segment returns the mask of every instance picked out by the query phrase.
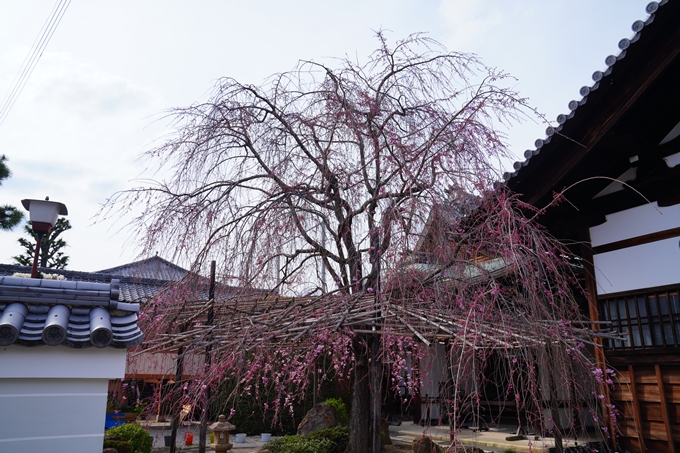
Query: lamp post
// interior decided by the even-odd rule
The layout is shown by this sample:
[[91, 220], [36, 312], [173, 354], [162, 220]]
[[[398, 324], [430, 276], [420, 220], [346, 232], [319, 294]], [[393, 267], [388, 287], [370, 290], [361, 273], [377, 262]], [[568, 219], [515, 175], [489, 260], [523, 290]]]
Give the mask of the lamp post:
[[31, 274], [31, 278], [37, 278], [37, 269], [39, 253], [42, 240], [45, 234], [49, 233], [56, 223], [59, 215], [63, 216], [68, 214], [66, 206], [62, 203], [49, 201], [49, 196], [43, 200], [25, 199], [21, 201], [24, 208], [29, 211], [32, 228], [37, 236], [37, 240], [33, 264]]

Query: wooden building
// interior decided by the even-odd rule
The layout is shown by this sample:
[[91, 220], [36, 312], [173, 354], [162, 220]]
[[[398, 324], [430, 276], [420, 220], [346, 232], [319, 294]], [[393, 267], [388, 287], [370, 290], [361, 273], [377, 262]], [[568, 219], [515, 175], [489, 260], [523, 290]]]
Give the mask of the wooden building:
[[545, 138], [537, 140], [534, 149], [525, 152], [525, 161], [515, 163], [515, 171], [505, 175], [506, 185], [533, 206], [545, 209], [540, 222], [583, 259], [589, 297], [588, 308], [592, 319], [606, 321], [628, 337], [625, 341], [605, 341], [600, 352], [617, 372], [619, 381], [608, 396], [620, 412], [620, 447], [631, 451], [680, 452], [680, 137], [680, 1], [663, 1], [647, 5], [648, 17], [632, 24], [633, 35], [619, 42], [620, 53], [605, 58], [606, 69], [593, 74], [593, 85], [581, 88], [579, 97], [568, 104], [570, 112], [557, 117], [558, 125], [547, 129]]

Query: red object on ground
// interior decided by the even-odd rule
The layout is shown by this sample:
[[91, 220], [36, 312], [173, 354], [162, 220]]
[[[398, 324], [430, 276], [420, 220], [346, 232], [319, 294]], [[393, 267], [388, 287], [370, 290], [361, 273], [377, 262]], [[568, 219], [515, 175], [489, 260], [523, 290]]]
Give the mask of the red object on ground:
[[184, 437], [185, 437], [185, 444], [188, 446], [192, 445], [194, 435], [191, 433], [186, 433]]

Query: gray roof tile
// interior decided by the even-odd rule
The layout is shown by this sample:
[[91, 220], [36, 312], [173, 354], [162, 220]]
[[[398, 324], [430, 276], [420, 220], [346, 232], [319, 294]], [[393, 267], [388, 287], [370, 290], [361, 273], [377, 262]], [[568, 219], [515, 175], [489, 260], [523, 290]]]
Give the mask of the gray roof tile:
[[557, 115], [556, 122], [560, 125], [557, 127], [549, 127], [546, 131], [546, 139], [538, 139], [535, 144], [536, 150], [528, 150], [524, 152], [525, 161], [521, 162], [515, 162], [513, 165], [514, 172], [505, 172], [503, 178], [506, 183], [518, 175], [522, 168], [527, 166], [531, 158], [539, 153], [540, 148], [545, 144], [549, 142], [550, 137], [557, 131], [559, 132], [565, 123], [575, 115], [578, 108], [586, 103], [588, 94], [598, 89], [602, 80], [610, 75], [617, 62], [625, 58], [627, 49], [640, 39], [640, 34], [643, 29], [654, 21], [655, 15], [659, 8], [667, 3], [669, 0], [662, 0], [658, 2], [653, 1], [646, 6], [645, 10], [649, 16], [644, 20], [638, 20], [633, 23], [631, 27], [634, 35], [630, 38], [624, 38], [619, 41], [618, 46], [621, 51], [618, 55], [609, 55], [604, 61], [607, 68], [604, 72], [598, 70], [593, 73], [592, 79], [595, 83], [590, 87], [585, 86], [580, 89], [581, 100], [577, 101], [573, 100], [568, 105], [570, 113]]
[[157, 256], [150, 258], [131, 263], [116, 267], [98, 271], [98, 273], [124, 277], [131, 277], [153, 279], [171, 281], [180, 281], [189, 271]]

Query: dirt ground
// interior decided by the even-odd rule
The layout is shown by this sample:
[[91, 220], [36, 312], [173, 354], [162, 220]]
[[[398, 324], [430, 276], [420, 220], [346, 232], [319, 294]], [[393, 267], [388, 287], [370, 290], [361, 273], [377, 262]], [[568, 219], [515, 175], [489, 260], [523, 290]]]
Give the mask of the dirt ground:
[[412, 446], [403, 444], [401, 445], [383, 445], [381, 451], [384, 453], [407, 453], [412, 451]]

